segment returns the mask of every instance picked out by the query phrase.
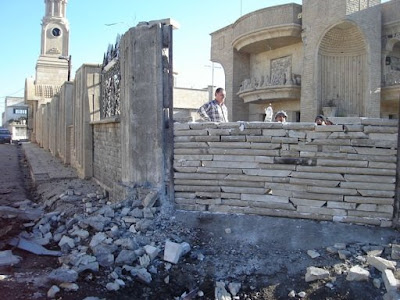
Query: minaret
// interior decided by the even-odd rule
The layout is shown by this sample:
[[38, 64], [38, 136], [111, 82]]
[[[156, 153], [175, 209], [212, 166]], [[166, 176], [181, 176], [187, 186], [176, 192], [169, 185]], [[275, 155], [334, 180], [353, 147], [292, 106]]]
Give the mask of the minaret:
[[67, 80], [68, 68], [68, 61], [65, 59], [60, 59], [60, 57], [68, 58], [69, 52], [69, 23], [66, 17], [66, 8], [68, 0], [44, 0], [45, 4], [45, 15], [42, 20], [41, 45], [40, 57], [39, 58], [36, 65], [36, 72], [35, 85], [62, 85]]

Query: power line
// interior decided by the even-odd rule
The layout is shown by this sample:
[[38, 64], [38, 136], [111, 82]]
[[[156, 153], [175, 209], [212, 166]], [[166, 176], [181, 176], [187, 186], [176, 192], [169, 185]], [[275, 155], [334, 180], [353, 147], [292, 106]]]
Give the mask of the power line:
[[9, 96], [12, 96], [24, 90], [24, 88], [22, 88], [17, 91], [6, 96], [1, 96], [0, 98], [3, 99], [4, 99]]

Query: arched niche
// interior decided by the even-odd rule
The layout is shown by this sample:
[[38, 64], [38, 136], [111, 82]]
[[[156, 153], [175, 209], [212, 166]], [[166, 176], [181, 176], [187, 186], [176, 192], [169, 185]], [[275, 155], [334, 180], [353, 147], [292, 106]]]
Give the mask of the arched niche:
[[384, 80], [384, 86], [400, 85], [400, 39], [392, 38], [387, 43], [386, 48], [386, 52], [384, 72], [383, 76]]
[[337, 111], [335, 116], [365, 116], [364, 108], [365, 94], [367, 79], [367, 47], [363, 35], [357, 26], [353, 23], [346, 21], [336, 25], [326, 32], [322, 39], [318, 49], [318, 90], [319, 110], [321, 111], [323, 107], [336, 107]]

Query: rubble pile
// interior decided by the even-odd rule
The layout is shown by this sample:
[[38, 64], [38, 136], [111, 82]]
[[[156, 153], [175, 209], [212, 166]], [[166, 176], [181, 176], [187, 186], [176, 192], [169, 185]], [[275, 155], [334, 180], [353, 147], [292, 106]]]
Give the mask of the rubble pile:
[[[135, 200], [128, 200], [115, 204], [108, 202], [107, 195], [100, 192], [83, 195], [79, 192], [68, 188], [64, 193], [45, 202], [46, 207], [53, 205], [54, 201], [79, 202], [83, 204], [83, 213], [76, 213], [72, 216], [60, 211], [53, 211], [43, 215], [36, 223], [25, 223], [29, 230], [22, 232], [11, 244], [28, 251], [41, 255], [54, 255], [59, 256], [60, 268], [53, 270], [49, 276], [49, 280], [53, 286], [48, 290], [47, 297], [54, 298], [61, 289], [68, 291], [77, 291], [80, 286], [76, 283], [80, 275], [98, 273], [101, 269], [106, 275], [106, 280], [103, 284], [108, 291], [116, 291], [124, 287], [127, 282], [137, 281], [147, 284], [152, 283], [152, 276], [157, 273], [159, 269], [169, 270], [172, 264], [177, 264], [182, 256], [186, 255], [191, 249], [190, 245], [185, 242], [174, 242], [173, 240], [155, 241], [152, 237], [155, 221], [155, 216], [159, 214], [160, 208], [155, 206], [158, 199], [158, 194], [150, 190], [144, 198]], [[55, 243], [61, 251], [48, 250]], [[11, 250], [3, 255], [12, 256]], [[16, 257], [14, 264], [20, 262]]]
[[[203, 242], [191, 245], [186, 241], [193, 233], [193, 229], [181, 227], [161, 214], [157, 191], [147, 190], [139, 196], [119, 203], [108, 202], [107, 194], [99, 191], [84, 193], [70, 187], [63, 192], [45, 199], [43, 208], [34, 203], [22, 202], [19, 208], [26, 212], [33, 208], [36, 213], [47, 208], [49, 212], [34, 220], [28, 218], [24, 224], [26, 230], [8, 241], [9, 245], [40, 255], [58, 256], [59, 266], [48, 275], [47, 298], [57, 298], [62, 291], [71, 293], [80, 291], [81, 280], [94, 281], [104, 291], [115, 293], [139, 282], [147, 286], [161, 281], [168, 285], [172, 277], [173, 266], [183, 266], [191, 263], [197, 269], [206, 269], [203, 263], [216, 253], [201, 248], [207, 245]], [[362, 281], [382, 292], [385, 300], [400, 299], [398, 291], [400, 272], [397, 268], [397, 263], [400, 259], [400, 245], [395, 242], [388, 245], [376, 245], [364, 243], [355, 243], [351, 244], [337, 243], [325, 249], [311, 249], [299, 255], [300, 259], [311, 258], [311, 264], [304, 268], [304, 280], [310, 286], [316, 282], [333, 291], [339, 288], [340, 280], [353, 281]], [[258, 273], [262, 273], [262, 262], [257, 263], [256, 258], [243, 269], [228, 268], [233, 262], [222, 262], [230, 272], [213, 278], [214, 290], [210, 291], [216, 300], [255, 299], [248, 296], [249, 288], [244, 281], [247, 275], [251, 275], [255, 269]], [[206, 272], [199, 271], [196, 281], [198, 286], [185, 291], [176, 291], [177, 299], [186, 299], [205, 298], [205, 291], [200, 290]], [[0, 263], [11, 265], [21, 263], [21, 258], [13, 255], [11, 249], [0, 252]], [[296, 282], [286, 293], [289, 298], [298, 299], [307, 298], [310, 291], [302, 287], [296, 292]], [[241, 260], [246, 260], [245, 248], [225, 248]], [[74, 214], [63, 211], [61, 203], [73, 204], [76, 208]], [[224, 228], [225, 235], [232, 235], [232, 229]], [[60, 210], [52, 211], [56, 202]], [[330, 264], [331, 258], [340, 263]], [[255, 286], [250, 286], [250, 290], [256, 290]], [[271, 265], [272, 270], [278, 266]]]
[[[380, 245], [374, 245], [359, 243], [351, 244], [347, 245], [343, 243], [337, 243], [332, 246], [326, 248], [327, 255], [337, 255], [342, 262], [329, 266], [324, 266], [318, 267], [312, 266], [308, 267], [305, 276], [305, 281], [308, 282], [319, 280], [325, 281], [328, 288], [335, 289], [335, 284], [339, 276], [345, 276], [347, 281], [365, 281], [369, 282], [379, 289], [383, 283], [386, 290], [384, 297], [385, 300], [396, 300], [400, 299], [400, 295], [399, 291], [400, 285], [400, 269], [396, 268], [397, 262], [400, 258], [400, 244]], [[307, 253], [311, 258], [315, 259], [321, 256], [316, 250], [309, 250]], [[292, 290], [288, 296], [295, 297], [296, 293]]]

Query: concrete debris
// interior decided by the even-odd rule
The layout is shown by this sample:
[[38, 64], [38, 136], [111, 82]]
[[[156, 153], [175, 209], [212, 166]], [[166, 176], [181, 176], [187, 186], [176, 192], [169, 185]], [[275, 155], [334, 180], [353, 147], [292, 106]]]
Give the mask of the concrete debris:
[[0, 251], [0, 266], [12, 266], [18, 264], [21, 260], [22, 258], [18, 256], [13, 255], [12, 251], [10, 250], [6, 250], [4, 251]]
[[32, 242], [23, 238], [19, 237], [20, 238], [14, 238], [9, 241], [9, 245], [11, 245], [23, 250], [39, 255], [57, 256], [61, 256], [63, 254], [59, 251], [57, 251], [49, 250], [38, 244], [34, 242]]
[[74, 291], [78, 291], [79, 290], [79, 286], [75, 283], [63, 282], [65, 283], [61, 283], [60, 286], [63, 290], [70, 292]]
[[385, 270], [382, 272], [382, 276], [383, 282], [387, 291], [389, 292], [393, 291], [397, 291], [400, 286], [400, 281], [396, 279], [394, 275], [392, 270]]
[[[191, 252], [191, 246], [177, 233], [170, 236], [170, 240], [164, 237], [156, 239], [152, 239], [156, 214], [161, 210], [155, 206], [159, 196], [155, 191], [148, 192], [145, 197], [139, 195], [136, 200], [126, 200], [120, 203], [110, 203], [101, 193], [89, 193], [84, 196], [74, 189], [67, 189], [58, 199], [72, 197], [80, 197], [79, 203], [85, 206], [85, 211], [72, 217], [66, 217], [63, 213], [57, 212], [41, 215], [36, 222], [31, 222], [32, 232], [24, 234], [14, 241], [14, 245], [25, 245], [26, 250], [43, 255], [57, 255], [62, 266], [52, 271], [48, 277], [50, 282], [58, 285], [51, 288], [48, 293], [48, 298], [54, 298], [61, 289], [71, 292], [79, 290], [76, 280], [84, 275], [87, 280], [96, 277], [101, 268], [108, 276], [108, 280], [103, 283], [107, 291], [117, 291], [133, 280], [149, 285], [153, 280], [152, 276], [163, 276], [163, 282], [168, 285], [172, 278], [167, 272], [172, 272], [183, 256]], [[366, 281], [372, 277], [371, 283], [379, 290], [384, 284], [387, 292], [385, 296], [388, 300], [396, 299], [399, 282], [396, 278], [396, 262], [388, 259], [400, 260], [400, 244], [393, 243], [390, 248], [377, 245], [336, 243], [324, 249], [312, 249], [307, 251], [307, 255], [313, 259], [327, 256], [339, 258], [343, 261], [332, 266], [321, 267], [309, 266], [305, 275], [305, 281], [310, 283], [322, 279], [325, 287], [332, 290], [338, 288], [334, 278], [329, 275], [345, 276], [348, 281]], [[215, 287], [215, 300], [241, 299], [242, 282], [217, 281]], [[203, 261], [208, 254], [195, 245], [191, 254], [192, 261]], [[186, 293], [175, 299], [186, 300], [204, 296], [203, 292], [196, 288]], [[292, 290], [287, 296], [291, 298], [308, 298], [306, 292]], [[44, 248], [40, 243], [57, 243], [62, 251], [51, 251]], [[367, 269], [372, 266], [382, 273], [375, 272], [371, 275]], [[227, 234], [231, 234], [233, 229], [226, 227], [222, 230]], [[84, 300], [100, 300], [95, 297], [88, 297]], [[24, 202], [19, 205], [33, 205], [28, 202]], [[249, 268], [246, 272], [254, 272]], [[0, 265], [2, 260], [0, 251]]]
[[369, 280], [370, 274], [371, 273], [367, 270], [358, 265], [354, 266], [349, 270], [349, 271], [346, 277], [346, 280], [351, 281], [365, 281]]
[[310, 257], [314, 259], [315, 258], [319, 257], [320, 255], [317, 251], [313, 250], [308, 250], [307, 253]]
[[116, 282], [109, 282], [111, 283], [107, 283], [106, 288], [109, 291], [118, 291], [120, 289], [120, 285]]
[[384, 272], [386, 269], [395, 270], [396, 268], [396, 262], [387, 260], [380, 257], [371, 256], [367, 256], [367, 262], [372, 266], [379, 270], [380, 272]]
[[60, 288], [58, 286], [54, 285], [48, 290], [47, 295], [47, 297], [50, 298], [55, 298], [57, 293], [60, 292]]
[[329, 271], [324, 269], [311, 266], [307, 268], [307, 272], [305, 276], [305, 281], [308, 282], [314, 281], [316, 280], [325, 279], [329, 278]]
[[48, 276], [50, 280], [51, 281], [58, 284], [61, 283], [71, 283], [75, 282], [78, 278], [78, 274], [76, 271], [69, 269], [64, 268], [60, 268], [52, 271]]
[[165, 245], [164, 256], [164, 260], [171, 263], [176, 264], [178, 263], [179, 259], [190, 251], [190, 246], [189, 244], [184, 242], [179, 244], [170, 241], [166, 241]]
[[141, 282], [148, 284], [150, 284], [152, 280], [152, 277], [150, 273], [144, 268], [134, 268], [130, 271], [131, 273], [131, 275], [135, 277]]
[[19, 219], [24, 220], [33, 221], [38, 219], [42, 216], [43, 212], [43, 210], [39, 208], [31, 208], [24, 210], [19, 209], [7, 206], [0, 206], [0, 217], [5, 218], [15, 217]]
[[146, 245], [145, 247], [144, 245], [144, 249], [150, 258], [152, 260], [153, 260], [157, 257], [159, 253], [159, 249], [155, 247], [150, 245]]
[[225, 288], [225, 283], [221, 281], [217, 282], [216, 281], [215, 292], [215, 299], [218, 300], [232, 300], [232, 298], [230, 294], [229, 293]]
[[145, 208], [149, 208], [154, 206], [155, 205], [158, 198], [158, 192], [156, 191], [150, 191], [143, 200], [143, 205]]
[[303, 291], [302, 291], [298, 293], [298, 297], [300, 298], [304, 298], [306, 295], [307, 294]]
[[228, 285], [229, 292], [233, 295], [231, 296], [236, 296], [239, 292], [241, 288], [241, 283], [235, 282], [230, 282]]
[[392, 244], [391, 258], [395, 260], [400, 260], [400, 245], [398, 244]]
[[288, 295], [289, 298], [293, 298], [296, 297], [296, 292], [293, 290], [291, 290]]

